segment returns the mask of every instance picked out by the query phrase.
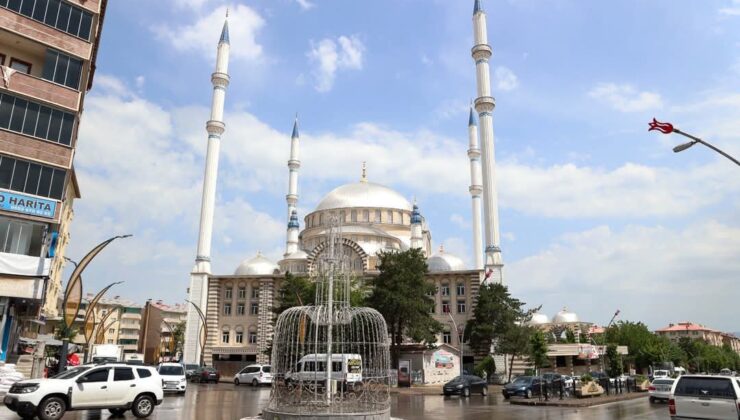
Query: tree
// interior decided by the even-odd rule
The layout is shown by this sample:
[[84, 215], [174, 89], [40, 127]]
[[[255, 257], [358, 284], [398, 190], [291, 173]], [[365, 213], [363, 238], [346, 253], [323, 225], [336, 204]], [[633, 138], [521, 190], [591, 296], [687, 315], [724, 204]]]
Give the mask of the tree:
[[380, 273], [374, 281], [372, 290], [367, 299], [367, 304], [378, 311], [384, 318], [388, 327], [391, 340], [391, 352], [393, 368], [397, 368], [400, 355], [400, 348], [405, 336], [416, 342], [432, 345], [437, 341], [436, 336], [442, 329], [442, 325], [433, 318], [430, 309], [434, 304], [433, 294], [436, 288], [425, 280], [427, 269], [426, 260], [421, 250], [416, 248], [405, 251], [382, 251], [378, 253], [379, 260], [378, 269]]
[[606, 357], [609, 363], [608, 368], [608, 372], [609, 376], [613, 378], [617, 377], [622, 374], [622, 361], [621, 356], [618, 352], [617, 345], [613, 344], [608, 344], [606, 350]]
[[475, 365], [474, 370], [475, 374], [486, 380], [488, 384], [490, 377], [496, 370], [496, 365], [495, 361], [492, 356], [488, 355], [477, 364]]
[[176, 353], [183, 348], [185, 331], [186, 325], [186, 321], [182, 321], [175, 325], [172, 331], [172, 339], [174, 343], [174, 349], [175, 353]]
[[489, 283], [480, 287], [478, 298], [473, 314], [473, 318], [468, 323], [466, 330], [471, 348], [478, 354], [490, 354], [491, 347], [495, 340], [504, 336], [515, 324], [526, 318], [526, 314], [522, 309], [524, 303], [511, 296], [506, 286], [496, 283]]
[[604, 335], [604, 339], [606, 343], [610, 343], [627, 346], [629, 353], [625, 359], [629, 362], [634, 364], [638, 370], [644, 370], [653, 365], [665, 362], [672, 362], [679, 365], [683, 363], [686, 359], [685, 353], [680, 346], [673, 343], [665, 337], [657, 336], [650, 331], [645, 324], [639, 322], [619, 321], [608, 328]]
[[513, 365], [514, 360], [517, 356], [521, 356], [527, 354], [530, 338], [534, 331], [534, 328], [528, 326], [524, 323], [520, 323], [512, 325], [503, 335], [499, 336], [497, 344], [497, 349], [504, 354], [510, 355], [509, 368], [509, 376], [508, 380], [511, 381]]
[[576, 343], [576, 336], [574, 332], [571, 328], [566, 328], [565, 333], [565, 343], [569, 343], [571, 344]]
[[548, 344], [543, 332], [540, 330], [536, 330], [530, 335], [528, 350], [529, 361], [537, 370], [538, 375], [540, 373], [539, 369], [548, 365], [548, 359], [547, 355], [548, 349]]
[[278, 293], [279, 298], [277, 304], [272, 308], [275, 318], [287, 309], [298, 306], [310, 305], [314, 303], [316, 289], [315, 284], [305, 277], [295, 276], [287, 272]]

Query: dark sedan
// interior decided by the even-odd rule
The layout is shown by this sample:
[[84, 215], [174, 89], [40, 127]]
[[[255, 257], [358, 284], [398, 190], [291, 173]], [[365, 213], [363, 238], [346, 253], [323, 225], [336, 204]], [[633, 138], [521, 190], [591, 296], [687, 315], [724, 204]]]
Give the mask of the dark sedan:
[[505, 399], [508, 399], [512, 396], [522, 396], [526, 398], [530, 398], [535, 395], [542, 395], [547, 392], [547, 381], [540, 377], [526, 376], [520, 376], [504, 386], [502, 393]]
[[484, 396], [487, 395], [488, 390], [488, 386], [485, 380], [477, 376], [471, 375], [461, 375], [463, 376], [458, 376], [443, 386], [443, 392], [445, 396], [456, 394], [458, 394], [464, 397], [469, 397], [472, 392], [477, 392]]
[[217, 383], [220, 379], [220, 374], [215, 368], [209, 367], [205, 367], [196, 369], [191, 378], [195, 381], [200, 383], [205, 382], [212, 382]]

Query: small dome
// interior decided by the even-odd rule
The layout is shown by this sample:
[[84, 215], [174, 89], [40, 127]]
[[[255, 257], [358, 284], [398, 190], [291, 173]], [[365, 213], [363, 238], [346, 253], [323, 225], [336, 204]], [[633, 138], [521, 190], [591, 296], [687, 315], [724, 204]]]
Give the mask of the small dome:
[[531, 319], [528, 324], [531, 325], [541, 325], [550, 323], [549, 317], [547, 315], [540, 313], [534, 313]]
[[399, 193], [390, 188], [374, 183], [366, 181], [362, 181], [356, 183], [346, 184], [336, 188], [327, 194], [319, 203], [315, 210], [318, 211], [322, 210], [357, 207], [362, 208], [380, 208], [399, 209], [408, 211], [412, 211], [412, 205]]
[[277, 270], [279, 270], [278, 266], [266, 258], [259, 252], [256, 256], [250, 259], [244, 260], [237, 268], [234, 274], [237, 275], [272, 275]]
[[578, 316], [574, 313], [567, 310], [567, 308], [562, 308], [564, 309], [556, 314], [553, 318], [553, 323], [574, 323], [579, 322]]
[[456, 271], [465, 270], [465, 264], [461, 259], [451, 254], [445, 253], [443, 247], [440, 247], [439, 253], [432, 256], [427, 259], [427, 263], [429, 272], [437, 272]]

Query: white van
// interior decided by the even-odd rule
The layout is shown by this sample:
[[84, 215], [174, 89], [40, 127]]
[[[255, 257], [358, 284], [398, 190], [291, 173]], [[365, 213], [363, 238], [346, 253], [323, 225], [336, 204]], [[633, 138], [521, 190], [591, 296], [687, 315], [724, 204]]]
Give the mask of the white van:
[[[331, 379], [352, 386], [362, 381], [362, 357], [358, 354], [332, 354], [332, 366]], [[309, 354], [302, 357], [297, 364], [294, 372], [290, 372], [287, 376], [290, 381], [315, 382], [320, 383], [326, 379], [326, 354]]]

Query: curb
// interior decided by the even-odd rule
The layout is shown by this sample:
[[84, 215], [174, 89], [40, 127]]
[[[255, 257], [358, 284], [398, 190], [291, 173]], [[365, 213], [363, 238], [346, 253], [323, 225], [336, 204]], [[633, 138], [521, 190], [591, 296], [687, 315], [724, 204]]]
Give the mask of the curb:
[[587, 398], [568, 401], [569, 400], [552, 400], [548, 401], [511, 399], [507, 402], [514, 405], [548, 407], [569, 407], [580, 408], [589, 407], [617, 402], [632, 400], [647, 397], [646, 393], [631, 393], [629, 394], [624, 394], [617, 397], [604, 397]]

